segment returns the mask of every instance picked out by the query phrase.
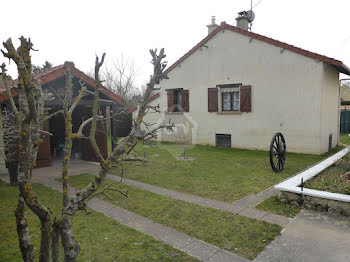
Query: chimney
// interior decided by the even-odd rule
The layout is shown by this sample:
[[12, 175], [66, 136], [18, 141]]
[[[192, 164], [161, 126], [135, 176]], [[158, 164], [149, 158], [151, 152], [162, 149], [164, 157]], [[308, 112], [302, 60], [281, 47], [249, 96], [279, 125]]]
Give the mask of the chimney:
[[64, 64], [64, 68], [70, 68], [72, 70], [74, 67], [75, 69], [75, 64], [73, 62], [69, 61], [65, 61]]
[[248, 31], [249, 27], [250, 20], [248, 16], [248, 13], [245, 11], [243, 11], [238, 13], [239, 15], [236, 19], [237, 23], [236, 27], [244, 30]]
[[208, 29], [208, 35], [213, 32], [217, 27], [218, 29], [218, 26], [215, 22], [215, 16], [212, 16], [211, 23], [210, 25], [207, 25]]

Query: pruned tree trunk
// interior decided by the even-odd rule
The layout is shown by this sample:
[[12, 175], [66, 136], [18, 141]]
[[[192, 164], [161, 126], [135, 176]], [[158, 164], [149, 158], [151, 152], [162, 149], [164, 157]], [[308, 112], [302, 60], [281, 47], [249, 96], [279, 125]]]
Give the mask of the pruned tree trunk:
[[[13, 100], [9, 87], [6, 83], [6, 76], [5, 79], [5, 85], [12, 108], [16, 115], [16, 121], [17, 132], [19, 136], [18, 142], [19, 154], [19, 164], [18, 185], [20, 193], [27, 205], [40, 219], [42, 226], [42, 236], [40, 251], [40, 261], [49, 261], [50, 247], [50, 227], [53, 219], [50, 211], [43, 205], [40, 202], [32, 187], [31, 180], [31, 171], [33, 160], [33, 146], [38, 146], [40, 141], [33, 141], [33, 138], [39, 140], [40, 136], [36, 134], [33, 135], [33, 131], [32, 127], [36, 127], [40, 126], [39, 119], [39, 115], [43, 112], [40, 108], [40, 101], [37, 105], [38, 94], [33, 83], [32, 74], [32, 69], [30, 52], [33, 48], [31, 41], [21, 37], [20, 40], [20, 46], [16, 51], [10, 38], [3, 44], [8, 53], [2, 51], [3, 55], [8, 58], [13, 60], [17, 65], [19, 84], [19, 111]], [[25, 233], [23, 230], [19, 230], [19, 243], [26, 241], [23, 237], [29, 237], [29, 232]], [[27, 253], [22, 253], [23, 257], [27, 257]], [[22, 212], [17, 212], [20, 218]], [[5, 74], [5, 70], [2, 70], [2, 74]], [[38, 128], [33, 129], [38, 131]]]
[[73, 139], [79, 137], [74, 133], [72, 131], [72, 114], [75, 108], [83, 96], [86, 89], [85, 85], [82, 87], [74, 101], [71, 106], [72, 95], [72, 91], [71, 70], [68, 65], [66, 72], [66, 94], [65, 96], [63, 113], [65, 120], [65, 154], [62, 166], [63, 190], [63, 199], [62, 216], [59, 225], [62, 242], [65, 254], [65, 261], [75, 261], [80, 251], [80, 245], [74, 240], [72, 223], [73, 225], [73, 219], [76, 210], [73, 208], [69, 202], [68, 181], [68, 167], [71, 156], [71, 154]]
[[64, 158], [62, 164], [62, 174], [63, 184], [62, 182], [63, 190], [63, 210], [67, 205], [69, 200], [68, 189], [68, 166], [71, 155], [72, 143], [72, 114], [69, 110], [69, 104], [71, 103], [72, 95], [72, 84], [70, 68], [67, 68], [66, 73], [65, 71], [66, 77], [66, 86], [65, 90], [66, 90], [63, 108], [63, 113], [65, 121], [65, 148], [64, 152], [65, 152]]
[[18, 200], [18, 204], [16, 209], [15, 212], [17, 228], [17, 232], [19, 239], [19, 245], [22, 255], [24, 262], [34, 262], [33, 246], [30, 243], [30, 234], [29, 232], [27, 219], [25, 213], [25, 202], [22, 196], [20, 195], [19, 194]]
[[41, 237], [40, 254], [39, 261], [42, 262], [49, 262], [50, 260], [50, 244], [51, 240], [50, 227], [50, 223], [46, 221], [41, 221]]
[[76, 261], [76, 259], [80, 251], [80, 246], [79, 244], [74, 238], [72, 230], [73, 218], [75, 214], [75, 211], [70, 204], [68, 207], [64, 212], [60, 221], [60, 228], [62, 243], [64, 250], [65, 255], [64, 260], [66, 262], [72, 262]]
[[52, 254], [52, 261], [55, 262], [59, 262], [60, 260], [60, 231], [59, 224], [55, 221], [53, 225], [52, 226], [52, 230], [51, 234], [52, 240], [52, 248], [51, 246]]

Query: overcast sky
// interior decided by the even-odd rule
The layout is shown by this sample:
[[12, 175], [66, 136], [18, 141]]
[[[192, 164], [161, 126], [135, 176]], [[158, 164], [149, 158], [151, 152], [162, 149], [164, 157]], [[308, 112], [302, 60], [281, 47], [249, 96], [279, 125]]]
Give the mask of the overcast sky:
[[[2, 42], [11, 36], [17, 46], [19, 36], [31, 37], [32, 41], [39, 52], [32, 52], [32, 60], [34, 64], [41, 65], [46, 59], [55, 65], [61, 64], [65, 61], [73, 61], [78, 69], [90, 72], [94, 65], [95, 54], [106, 52], [107, 64], [122, 54], [134, 61], [135, 66], [138, 70], [138, 84], [146, 82], [151, 72], [149, 49], [165, 47], [169, 66], [207, 35], [207, 29], [206, 25], [210, 23], [211, 16], [215, 16], [218, 24], [223, 21], [235, 26], [235, 19], [239, 11], [250, 9], [250, 0], [233, 0], [227, 1], [219, 0], [205, 1], [175, 0], [177, 1], [160, 0], [118, 1], [63, 0], [57, 1], [40, 0], [2, 1], [1, 8], [1, 18], [0, 41]], [[350, 67], [350, 0], [252, 0], [256, 17], [252, 27], [252, 31], [305, 49], [338, 59]], [[10, 72], [13, 77], [18, 77], [12, 65]], [[1, 57], [0, 62], [8, 61]]]

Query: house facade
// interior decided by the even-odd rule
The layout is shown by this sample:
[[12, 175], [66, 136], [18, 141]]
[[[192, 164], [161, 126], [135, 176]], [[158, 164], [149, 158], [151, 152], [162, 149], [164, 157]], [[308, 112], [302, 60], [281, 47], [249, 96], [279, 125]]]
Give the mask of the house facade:
[[268, 150], [273, 135], [279, 131], [285, 136], [288, 152], [322, 154], [339, 144], [339, 72], [350, 75], [350, 70], [340, 61], [314, 53], [250, 32], [245, 28], [235, 27], [222, 22], [220, 26], [211, 27], [208, 36], [167, 69], [166, 73], [169, 78], [161, 81], [159, 95], [150, 103], [159, 106], [164, 112], [162, 116], [158, 114], [147, 114], [144, 122], [155, 123], [169, 120], [178, 125], [174, 133], [162, 130], [158, 139], [165, 141], [227, 146], [237, 148]]

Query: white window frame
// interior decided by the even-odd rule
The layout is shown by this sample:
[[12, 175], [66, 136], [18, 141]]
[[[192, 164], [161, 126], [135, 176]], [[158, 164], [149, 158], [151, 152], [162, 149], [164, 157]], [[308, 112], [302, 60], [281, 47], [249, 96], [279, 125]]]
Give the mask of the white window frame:
[[[218, 112], [240, 112], [241, 101], [240, 100], [240, 95], [241, 89], [240, 91], [241, 84], [238, 86], [232, 87], [218, 86]], [[238, 92], [238, 110], [236, 110], [224, 111], [223, 108], [222, 94], [226, 92]]]

